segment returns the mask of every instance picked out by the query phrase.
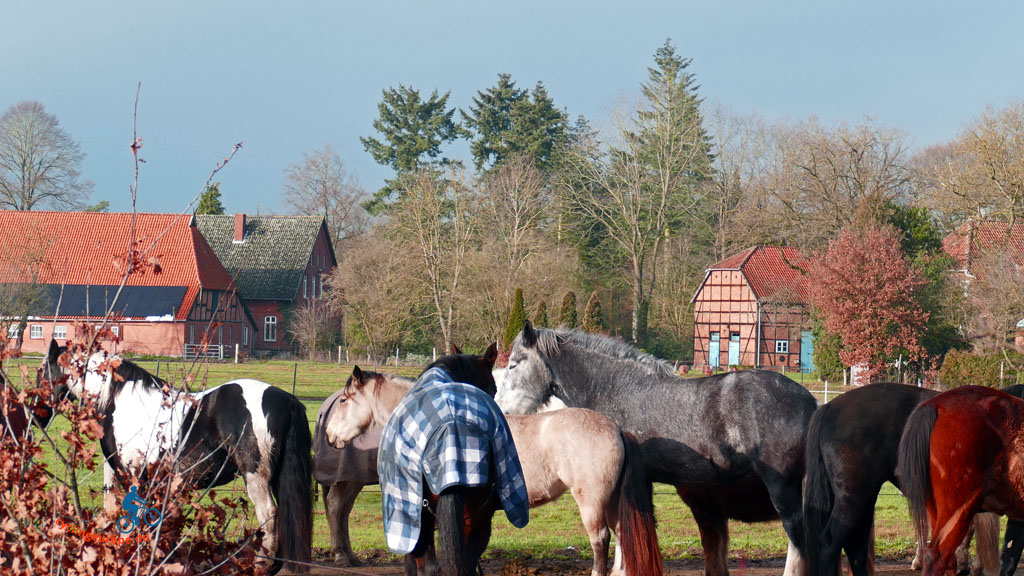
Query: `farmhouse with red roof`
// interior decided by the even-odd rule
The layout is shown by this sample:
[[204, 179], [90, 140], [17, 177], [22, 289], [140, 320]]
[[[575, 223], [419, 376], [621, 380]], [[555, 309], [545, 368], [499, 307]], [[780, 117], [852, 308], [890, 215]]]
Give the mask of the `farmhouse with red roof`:
[[[28, 318], [22, 345], [23, 352], [45, 352], [51, 336], [61, 343], [76, 336], [74, 324], [81, 321], [98, 324], [109, 310], [114, 314], [111, 326], [120, 341], [119, 348], [137, 353], [179, 356], [200, 349], [204, 342], [215, 347], [214, 353], [228, 355], [254, 325], [236, 294], [234, 282], [189, 215], [110, 213], [0, 211], [0, 235], [4, 245], [0, 252], [0, 282], [8, 293], [29, 288], [33, 298], [23, 299], [25, 310], [3, 310], [14, 305], [0, 299], [0, 324], [5, 324], [9, 335], [16, 335], [22, 317]], [[118, 290], [132, 262], [131, 250], [142, 254], [119, 295]]]
[[813, 341], [810, 330], [807, 300], [807, 281], [802, 271], [805, 261], [797, 248], [759, 245], [732, 256], [707, 269], [703, 280], [692, 300], [695, 312], [694, 365], [718, 368], [729, 366], [778, 367], [790, 370], [813, 371]]

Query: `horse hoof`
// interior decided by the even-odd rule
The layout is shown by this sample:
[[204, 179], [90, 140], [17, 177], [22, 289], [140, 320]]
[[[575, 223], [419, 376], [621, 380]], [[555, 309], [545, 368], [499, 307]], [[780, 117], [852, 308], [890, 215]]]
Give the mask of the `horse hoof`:
[[911, 566], [912, 570], [914, 570], [918, 571], [922, 569], [922, 563], [919, 559], [915, 557], [915, 558], [912, 562]]
[[353, 565], [349, 557], [343, 554], [336, 554], [334, 557], [334, 563], [339, 566], [344, 567], [350, 567]]
[[280, 572], [283, 566], [283, 560], [275, 560], [268, 568], [267, 572], [269, 576], [273, 576]]

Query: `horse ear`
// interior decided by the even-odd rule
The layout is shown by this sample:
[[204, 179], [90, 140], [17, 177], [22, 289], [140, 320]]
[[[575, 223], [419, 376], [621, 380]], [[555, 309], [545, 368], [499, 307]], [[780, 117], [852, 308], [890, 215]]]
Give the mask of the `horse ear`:
[[453, 342], [451, 342], [450, 345], [450, 354], [461, 354], [463, 353], [459, 347]]
[[352, 373], [352, 382], [362, 386], [363, 382], [363, 374], [361, 369], [356, 365], [354, 365]]
[[536, 344], [537, 340], [537, 336], [535, 331], [530, 321], [528, 319], [524, 325], [522, 332], [522, 341], [524, 345], [528, 347], [532, 347]]
[[489, 365], [493, 366], [497, 359], [498, 352], [497, 351], [497, 343], [493, 342], [486, 350], [483, 356], [483, 361]]

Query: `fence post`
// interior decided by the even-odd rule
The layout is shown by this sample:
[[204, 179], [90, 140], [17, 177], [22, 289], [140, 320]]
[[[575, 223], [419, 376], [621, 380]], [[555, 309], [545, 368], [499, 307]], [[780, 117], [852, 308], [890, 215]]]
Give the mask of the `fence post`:
[[432, 350], [432, 361], [436, 361], [437, 360], [436, 347], [433, 347]]
[[824, 399], [823, 404], [827, 404], [828, 400], [828, 380], [825, 380], [825, 382]]
[[396, 347], [395, 366], [398, 367], [399, 363], [400, 348]]
[[338, 347], [338, 364], [341, 365], [342, 363], [342, 347], [340, 344]]
[[295, 362], [293, 368], [293, 389], [292, 394], [294, 397], [296, 388], [297, 368], [297, 362]]
[[156, 377], [159, 378], [160, 368], [161, 363], [161, 359], [158, 357], [156, 369]]
[[239, 346], [241, 346], [237, 343], [235, 344], [234, 357], [234, 363], [238, 364], [239, 360]]
[[350, 354], [348, 349], [345, 350], [346, 363], [351, 363], [350, 360]]

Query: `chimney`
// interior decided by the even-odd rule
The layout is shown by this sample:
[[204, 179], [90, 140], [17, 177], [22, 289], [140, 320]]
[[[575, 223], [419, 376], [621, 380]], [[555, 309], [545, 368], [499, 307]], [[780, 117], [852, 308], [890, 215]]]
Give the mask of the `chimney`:
[[240, 243], [244, 242], [246, 217], [244, 213], [234, 214], [234, 226], [233, 243]]

